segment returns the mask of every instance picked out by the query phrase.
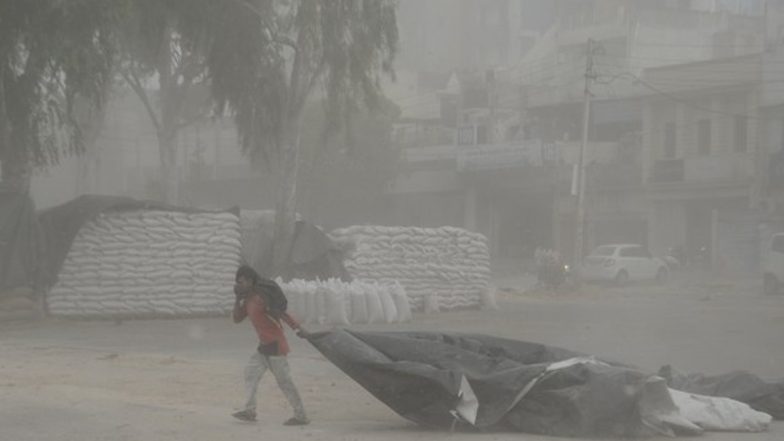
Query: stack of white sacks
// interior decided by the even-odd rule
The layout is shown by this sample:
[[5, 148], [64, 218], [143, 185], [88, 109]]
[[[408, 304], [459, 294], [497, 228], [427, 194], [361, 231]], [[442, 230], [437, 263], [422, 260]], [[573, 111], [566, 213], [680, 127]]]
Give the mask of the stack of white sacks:
[[368, 283], [357, 281], [345, 282], [335, 279], [324, 281], [305, 281], [296, 279], [286, 283], [276, 279], [287, 297], [289, 314], [302, 323], [326, 325], [340, 325], [409, 322], [412, 318], [411, 308], [404, 289], [400, 284], [390, 284]]
[[495, 306], [490, 287], [490, 262], [487, 241], [483, 235], [454, 227], [427, 228], [371, 226], [352, 226], [331, 232], [330, 236], [338, 243], [351, 243], [353, 250], [345, 261], [345, 266], [354, 278], [362, 281], [389, 284], [398, 282], [403, 286], [414, 309], [432, 312], [443, 310], [474, 308], [482, 306]]
[[232, 310], [234, 274], [240, 262], [240, 230], [238, 217], [230, 213], [189, 213], [140, 210], [104, 213], [84, 225], [75, 238], [59, 274], [57, 283], [50, 292], [47, 299], [49, 312], [54, 315], [76, 317], [172, 317], [226, 314]]

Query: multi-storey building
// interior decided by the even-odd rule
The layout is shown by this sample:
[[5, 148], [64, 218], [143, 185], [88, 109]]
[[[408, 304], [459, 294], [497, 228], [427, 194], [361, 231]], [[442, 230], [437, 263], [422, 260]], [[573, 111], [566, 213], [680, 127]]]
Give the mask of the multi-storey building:
[[763, 176], [762, 163], [763, 146], [758, 137], [760, 130], [760, 83], [763, 63], [761, 53], [650, 69], [645, 70], [643, 80], [654, 92], [644, 99], [643, 125], [644, 177], [650, 203], [650, 243], [655, 251], [664, 252], [668, 247], [679, 246], [690, 256], [703, 255], [715, 264], [738, 270], [750, 270], [756, 265], [758, 253], [756, 238], [758, 222], [759, 191]]

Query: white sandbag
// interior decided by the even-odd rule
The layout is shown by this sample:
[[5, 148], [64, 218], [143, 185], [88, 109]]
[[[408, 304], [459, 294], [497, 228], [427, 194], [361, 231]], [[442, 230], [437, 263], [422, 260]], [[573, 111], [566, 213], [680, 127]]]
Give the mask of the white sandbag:
[[366, 323], [371, 324], [380, 322], [384, 320], [384, 316], [383, 307], [380, 300], [378, 293], [373, 289], [368, 289], [365, 293], [367, 308], [368, 318]]
[[346, 293], [341, 290], [324, 289], [324, 294], [326, 298], [326, 323], [333, 325], [346, 326], [350, 325], [346, 312], [345, 303]]
[[306, 298], [306, 313], [305, 317], [306, 323], [312, 324], [318, 322], [319, 313], [318, 306], [317, 297], [317, 293], [314, 287], [309, 287], [304, 291]]
[[670, 393], [682, 416], [691, 422], [708, 431], [757, 432], [767, 431], [773, 417], [765, 413], [754, 410], [746, 404], [728, 398], [703, 396], [670, 389]]
[[438, 296], [433, 294], [429, 294], [424, 297], [424, 312], [428, 314], [437, 313], [440, 311], [439, 301]]
[[395, 282], [391, 290], [392, 297], [395, 303], [398, 315], [398, 322], [409, 322], [413, 319], [412, 315], [411, 306], [407, 295], [406, 294], [405, 290], [399, 282]]
[[[472, 281], [489, 282], [489, 256], [486, 252], [486, 240], [483, 236], [453, 227], [431, 228], [427, 229], [400, 227], [355, 226], [334, 231], [332, 235], [342, 241], [354, 244], [354, 252], [348, 256], [344, 264], [355, 279], [388, 283], [400, 282], [411, 300], [422, 292], [427, 292], [431, 295], [446, 295], [450, 297], [462, 297], [444, 303], [458, 307], [479, 307], [481, 303], [481, 290], [472, 291], [462, 288]], [[425, 302], [409, 302], [419, 307]]]
[[350, 289], [351, 297], [351, 322], [361, 324], [368, 323], [368, 307], [365, 293], [357, 288]]
[[377, 286], [377, 290], [383, 309], [385, 323], [396, 323], [398, 319], [398, 312], [394, 301], [387, 286]]
[[[232, 276], [239, 260], [239, 244], [231, 240], [238, 237], [239, 226], [235, 216], [216, 220], [211, 212], [190, 214], [140, 210], [132, 212], [117, 212], [102, 214], [84, 226], [77, 235], [61, 269], [59, 280], [49, 294], [50, 300], [61, 296], [68, 308], [51, 308], [53, 315], [88, 316], [120, 314], [124, 316], [158, 316], [204, 314], [212, 309], [219, 314], [231, 308], [233, 297], [231, 292]], [[206, 236], [221, 238], [220, 242], [213, 246], [202, 242]], [[160, 302], [153, 305], [152, 299]]]
[[327, 319], [326, 303], [327, 297], [326, 289], [322, 286], [317, 286], [314, 290], [315, 294], [316, 304], [316, 318], [315, 322], [321, 325], [326, 323]]
[[306, 299], [301, 289], [290, 287], [284, 291], [288, 301], [288, 313], [297, 320], [304, 320], [306, 316]]

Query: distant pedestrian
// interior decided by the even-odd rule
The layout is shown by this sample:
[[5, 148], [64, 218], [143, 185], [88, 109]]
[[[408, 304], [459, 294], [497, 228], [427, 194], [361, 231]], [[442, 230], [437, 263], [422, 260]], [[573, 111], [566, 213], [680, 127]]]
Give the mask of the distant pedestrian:
[[309, 423], [300, 395], [290, 376], [290, 370], [287, 360], [289, 349], [281, 321], [297, 331], [298, 336], [306, 339], [308, 332], [286, 312], [271, 307], [274, 303], [268, 288], [275, 281], [263, 280], [250, 266], [242, 266], [237, 270], [235, 278], [235, 301], [233, 311], [233, 319], [235, 323], [240, 323], [248, 316], [259, 339], [258, 349], [251, 357], [245, 369], [246, 402], [242, 410], [231, 415], [243, 421], [256, 421], [256, 398], [258, 384], [268, 369], [272, 372], [281, 390], [294, 410], [294, 416], [286, 421], [283, 425], [305, 425]]

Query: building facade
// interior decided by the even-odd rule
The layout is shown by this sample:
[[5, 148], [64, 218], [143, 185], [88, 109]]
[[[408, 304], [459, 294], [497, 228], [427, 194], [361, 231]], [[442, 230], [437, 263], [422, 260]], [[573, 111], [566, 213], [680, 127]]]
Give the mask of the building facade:
[[644, 79], [656, 91], [645, 98], [643, 131], [644, 175], [650, 203], [650, 241], [654, 251], [662, 253], [670, 247], [681, 247], [687, 256], [694, 256], [719, 267], [740, 271], [751, 271], [758, 265], [759, 246], [758, 238], [760, 190], [764, 174], [762, 169], [763, 145], [759, 138], [761, 131], [760, 101], [761, 55], [757, 54], [645, 70]]

